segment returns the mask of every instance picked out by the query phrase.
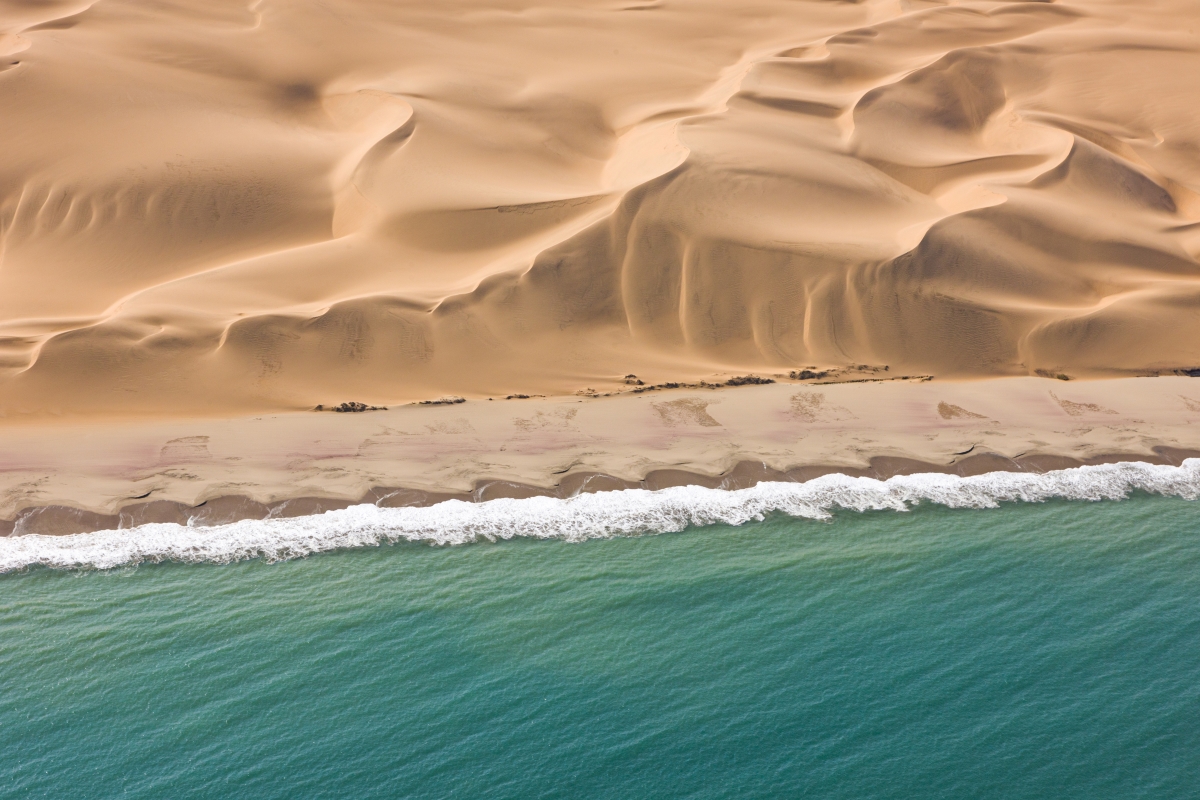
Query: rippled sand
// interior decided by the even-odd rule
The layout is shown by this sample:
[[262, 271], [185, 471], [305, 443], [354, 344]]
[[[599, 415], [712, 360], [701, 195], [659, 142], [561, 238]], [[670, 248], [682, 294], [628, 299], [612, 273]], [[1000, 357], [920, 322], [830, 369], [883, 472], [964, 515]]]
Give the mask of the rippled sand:
[[783, 0], [660, 2], [214, 2], [2, 2], [0, 6], [0, 227], [0, 412], [235, 413], [357, 400], [380, 403], [435, 397], [611, 389], [631, 373], [650, 381], [864, 365], [938, 376], [1061, 374], [1088, 377], [1168, 372], [1200, 366], [1200, 7], [1189, 1], [960, 2]]

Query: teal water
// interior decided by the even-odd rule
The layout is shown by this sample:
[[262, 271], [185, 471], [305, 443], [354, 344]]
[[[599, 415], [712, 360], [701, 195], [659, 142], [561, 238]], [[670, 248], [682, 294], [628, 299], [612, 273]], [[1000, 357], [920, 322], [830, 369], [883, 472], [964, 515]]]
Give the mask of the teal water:
[[347, 551], [280, 563], [160, 564], [102, 572], [25, 571], [0, 577], [0, 798], [774, 798], [1200, 798], [1200, 504], [1142, 494], [1123, 502], [1018, 504], [982, 511], [922, 506], [911, 512], [839, 512], [831, 522], [774, 518], [738, 527], [716, 526], [663, 535], [572, 543], [522, 540], [444, 548], [407, 544]]

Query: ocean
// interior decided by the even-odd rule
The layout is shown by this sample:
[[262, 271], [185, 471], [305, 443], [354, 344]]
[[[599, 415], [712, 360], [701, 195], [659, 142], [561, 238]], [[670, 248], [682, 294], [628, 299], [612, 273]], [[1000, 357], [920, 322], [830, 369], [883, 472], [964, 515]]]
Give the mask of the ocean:
[[0, 798], [20, 798], [1173, 798], [1200, 796], [1200, 461], [1179, 468], [1120, 465], [1038, 476], [918, 477], [883, 482], [839, 478], [735, 492], [693, 489], [419, 509], [357, 510], [207, 530], [155, 529], [0, 542]]

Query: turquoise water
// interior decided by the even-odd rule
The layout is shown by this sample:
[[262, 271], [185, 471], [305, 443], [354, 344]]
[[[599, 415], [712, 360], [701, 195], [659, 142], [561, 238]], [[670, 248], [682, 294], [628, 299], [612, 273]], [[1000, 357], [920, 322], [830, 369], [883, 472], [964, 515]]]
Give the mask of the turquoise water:
[[576, 542], [518, 540], [443, 548], [407, 544], [352, 550], [279, 563], [159, 564], [101, 572], [26, 571], [0, 577], [0, 797], [25, 798], [756, 798], [1200, 798], [1200, 504], [1142, 494], [1123, 502], [1008, 504], [998, 510], [956, 510], [924, 505], [911, 512], [838, 512], [830, 522], [784, 518], [663, 535]]

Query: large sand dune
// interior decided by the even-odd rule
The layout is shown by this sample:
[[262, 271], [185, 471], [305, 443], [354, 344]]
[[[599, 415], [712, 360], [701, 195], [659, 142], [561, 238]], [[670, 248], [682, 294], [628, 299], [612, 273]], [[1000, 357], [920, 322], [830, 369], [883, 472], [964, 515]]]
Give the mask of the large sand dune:
[[6, 415], [119, 412], [232, 413], [354, 400], [387, 403], [453, 394], [562, 393], [611, 387], [631, 372], [651, 382], [857, 364], [944, 377], [1050, 374], [1077, 377], [1148, 374], [1200, 367], [1200, 7], [1194, 0], [1072, 0], [1063, 2], [759, 0], [253, 0], [0, 0], [0, 410]]

